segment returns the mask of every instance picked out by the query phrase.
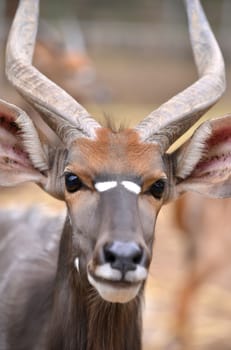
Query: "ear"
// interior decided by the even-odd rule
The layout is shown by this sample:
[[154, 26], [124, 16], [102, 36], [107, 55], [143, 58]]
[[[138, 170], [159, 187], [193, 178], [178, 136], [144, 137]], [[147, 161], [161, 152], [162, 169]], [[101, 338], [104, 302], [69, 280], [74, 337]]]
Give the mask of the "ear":
[[206, 122], [199, 127], [191, 138], [176, 151], [169, 156], [172, 158], [176, 188], [175, 194], [178, 195], [187, 191], [194, 191], [210, 197], [220, 198], [231, 197], [231, 116], [228, 115], [222, 118], [212, 120]]
[[29, 117], [24, 111], [17, 107], [4, 101], [0, 100], [0, 186], [11, 186], [30, 181], [31, 182], [35, 182], [48, 192], [49, 192], [49, 168], [48, 147], [41, 141], [38, 133], [33, 123]]

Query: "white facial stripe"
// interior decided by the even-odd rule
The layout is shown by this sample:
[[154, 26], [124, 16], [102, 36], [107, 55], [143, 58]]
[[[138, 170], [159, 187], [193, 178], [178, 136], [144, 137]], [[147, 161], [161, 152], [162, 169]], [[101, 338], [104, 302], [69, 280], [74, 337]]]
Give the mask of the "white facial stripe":
[[135, 183], [131, 181], [122, 181], [121, 184], [123, 186], [129, 191], [135, 193], [135, 194], [139, 194], [141, 191], [141, 187]]
[[[119, 183], [117, 181], [107, 181], [103, 182], [99, 182], [95, 183], [95, 187], [98, 192], [104, 192], [114, 188], [118, 186]], [[139, 194], [141, 191], [141, 187], [137, 184], [131, 181], [121, 181], [120, 184], [127, 190], [136, 194]]]
[[118, 187], [118, 182], [116, 181], [106, 181], [104, 182], [99, 182], [95, 183], [95, 187], [98, 192], [104, 192], [116, 187], [117, 185]]

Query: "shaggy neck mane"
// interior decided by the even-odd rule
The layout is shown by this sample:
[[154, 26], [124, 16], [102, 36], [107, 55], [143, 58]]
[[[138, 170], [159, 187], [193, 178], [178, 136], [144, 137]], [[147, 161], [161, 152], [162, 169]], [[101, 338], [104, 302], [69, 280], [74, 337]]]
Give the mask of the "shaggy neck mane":
[[49, 331], [48, 349], [53, 350], [141, 350], [141, 296], [126, 304], [110, 303], [103, 300], [92, 287], [89, 283], [86, 276], [78, 273], [74, 266], [72, 254], [72, 230], [68, 219], [67, 218], [60, 243], [60, 249], [53, 306], [50, 333]]

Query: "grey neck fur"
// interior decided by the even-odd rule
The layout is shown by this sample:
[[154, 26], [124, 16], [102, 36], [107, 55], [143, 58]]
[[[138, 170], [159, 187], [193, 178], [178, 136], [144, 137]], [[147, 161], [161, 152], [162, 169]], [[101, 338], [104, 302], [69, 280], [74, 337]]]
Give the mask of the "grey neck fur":
[[113, 304], [103, 301], [88, 283], [86, 274], [79, 274], [74, 267], [72, 252], [72, 230], [69, 219], [67, 217], [60, 244], [60, 248], [55, 286], [52, 315], [51, 319], [48, 345], [47, 349], [52, 350], [70, 349], [76, 350], [141, 350], [141, 295], [127, 304]]

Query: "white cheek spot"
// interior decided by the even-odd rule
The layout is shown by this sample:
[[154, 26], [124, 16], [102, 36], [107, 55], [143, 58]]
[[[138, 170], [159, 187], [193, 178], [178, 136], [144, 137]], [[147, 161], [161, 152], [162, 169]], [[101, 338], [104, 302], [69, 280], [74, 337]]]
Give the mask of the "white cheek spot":
[[78, 272], [79, 272], [79, 259], [77, 256], [74, 261], [74, 264]]
[[95, 187], [98, 192], [104, 192], [114, 188], [119, 185], [117, 181], [106, 181], [104, 182], [99, 182], [95, 183]]
[[135, 194], [139, 194], [141, 191], [141, 187], [135, 183], [131, 181], [122, 181], [121, 184], [123, 186], [129, 191], [135, 193]]

